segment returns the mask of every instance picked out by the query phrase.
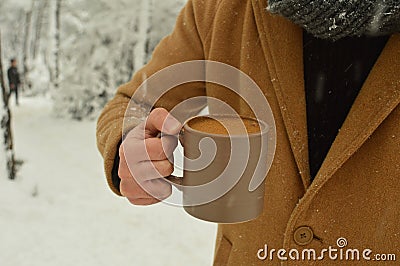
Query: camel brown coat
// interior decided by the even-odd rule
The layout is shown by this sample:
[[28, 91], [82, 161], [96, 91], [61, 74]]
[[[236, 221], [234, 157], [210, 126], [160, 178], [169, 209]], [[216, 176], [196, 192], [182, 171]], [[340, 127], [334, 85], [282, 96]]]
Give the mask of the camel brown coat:
[[[311, 185], [308, 158], [306, 114], [303, 67], [302, 29], [282, 17], [271, 15], [265, 10], [267, 3], [263, 0], [189, 0], [179, 17], [173, 33], [161, 41], [149, 63], [135, 75], [132, 81], [120, 87], [99, 118], [97, 131], [98, 147], [104, 158], [106, 175], [112, 190], [118, 194], [118, 189], [112, 186], [111, 171], [118, 144], [121, 138], [122, 122], [127, 104], [135, 90], [142, 82], [144, 75], [148, 77], [167, 66], [184, 61], [203, 59], [218, 61], [237, 67], [250, 76], [258, 84], [269, 101], [275, 117], [277, 132], [277, 148], [274, 162], [266, 180], [265, 205], [263, 214], [254, 221], [233, 225], [219, 225], [216, 244], [215, 265], [301, 265], [367, 265], [361, 254], [364, 249], [372, 249], [371, 260], [376, 253], [397, 254], [397, 262], [388, 262], [383, 265], [398, 265], [400, 258], [400, 34], [392, 35], [369, 75], [314, 181]], [[156, 105], [170, 109], [181, 101], [193, 96], [206, 95], [222, 99], [244, 114], [249, 113], [233, 93], [216, 85], [210, 84], [193, 83], [178, 87], [160, 99]], [[348, 248], [360, 249], [360, 262], [328, 259], [328, 252], [323, 260], [311, 261], [296, 261], [289, 258], [290, 249], [297, 249], [301, 254], [315, 248], [318, 257], [323, 248], [338, 248], [336, 240], [341, 237], [347, 238]], [[287, 261], [277, 259], [277, 251], [263, 261], [257, 257], [266, 255], [262, 249], [266, 244], [269, 250], [284, 248], [287, 252], [280, 251], [281, 258], [288, 257]], [[296, 252], [292, 250], [290, 254], [295, 257]]]

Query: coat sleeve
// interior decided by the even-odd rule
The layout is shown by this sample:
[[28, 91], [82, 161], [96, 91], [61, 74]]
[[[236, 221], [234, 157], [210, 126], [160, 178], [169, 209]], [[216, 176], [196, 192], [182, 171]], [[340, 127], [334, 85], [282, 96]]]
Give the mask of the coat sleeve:
[[[131, 81], [119, 87], [113, 99], [104, 108], [97, 122], [97, 146], [104, 160], [104, 168], [108, 184], [112, 191], [120, 196], [119, 188], [113, 185], [112, 175], [114, 164], [118, 149], [118, 145], [122, 138], [124, 114], [133, 94], [146, 78], [168, 66], [178, 63], [193, 60], [200, 60], [204, 59], [204, 55], [202, 39], [208, 32], [201, 33], [201, 29], [208, 29], [204, 22], [213, 20], [207, 17], [212, 9], [210, 6], [211, 1], [203, 1], [189, 0], [178, 16], [173, 32], [162, 40], [153, 52], [153, 56], [149, 63], [136, 73]], [[170, 110], [181, 101], [193, 97], [205, 95], [205, 87], [204, 83], [196, 82], [178, 86], [161, 97], [153, 107], [162, 107]], [[205, 104], [203, 104], [186, 111], [194, 113], [199, 111], [203, 108]], [[153, 88], [148, 88], [147, 94], [151, 94]], [[206, 11], [204, 6], [208, 6]], [[151, 97], [151, 95], [146, 95], [146, 97]], [[140, 119], [132, 119], [137, 121]], [[134, 123], [131, 127], [135, 127]]]

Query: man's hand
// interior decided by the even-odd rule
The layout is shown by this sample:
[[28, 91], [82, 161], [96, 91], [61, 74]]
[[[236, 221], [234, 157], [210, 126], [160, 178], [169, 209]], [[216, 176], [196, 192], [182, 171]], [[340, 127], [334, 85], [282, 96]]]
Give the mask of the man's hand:
[[15, 87], [15, 85], [14, 84], [10, 84], [10, 89], [14, 89]]
[[[173, 158], [173, 152], [177, 145], [177, 137], [167, 135], [177, 135], [181, 128], [181, 124], [169, 114], [167, 110], [161, 108], [157, 108], [152, 111], [146, 121], [139, 125], [129, 132], [119, 149], [120, 162], [119, 167], [119, 176], [121, 180], [120, 187], [120, 192], [124, 196], [134, 205], [148, 205], [156, 203], [170, 196], [172, 192], [172, 186], [163, 178], [172, 174], [174, 168], [171, 162]], [[160, 132], [168, 136], [158, 137]]]

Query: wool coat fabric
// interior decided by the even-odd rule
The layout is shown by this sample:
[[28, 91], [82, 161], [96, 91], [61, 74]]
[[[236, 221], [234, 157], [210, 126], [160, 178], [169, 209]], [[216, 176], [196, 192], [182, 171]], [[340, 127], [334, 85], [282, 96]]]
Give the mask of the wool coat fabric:
[[273, 13], [280, 14], [294, 22], [296, 24], [304, 27], [307, 31], [320, 38], [339, 39], [348, 36], [359, 36], [364, 35], [377, 36], [400, 32], [400, 5], [399, 1], [380, 1], [372, 0], [348, 1], [326, 0], [270, 0], [268, 10]]
[[[150, 62], [134, 76], [132, 80], [119, 88], [114, 98], [107, 104], [98, 121], [97, 134], [98, 147], [104, 158], [105, 172], [111, 189], [119, 195], [119, 189], [112, 186], [111, 173], [118, 144], [121, 139], [124, 113], [131, 96], [140, 85], [143, 79], [166, 67], [179, 62], [204, 59], [222, 62], [238, 68], [250, 76], [257, 83], [268, 100], [274, 114], [277, 133], [277, 146], [274, 161], [266, 179], [264, 213], [255, 220], [239, 224], [219, 225], [215, 250], [214, 265], [365, 265], [372, 261], [395, 254], [400, 261], [400, 52], [400, 35], [393, 33], [364, 84], [313, 183], [311, 183], [308, 159], [307, 132], [303, 64], [302, 29], [284, 18], [266, 12], [267, 1], [256, 0], [189, 0], [177, 19], [176, 26], [172, 34], [163, 39], [156, 49]], [[191, 97], [205, 95], [222, 99], [244, 115], [249, 113], [247, 107], [229, 90], [214, 84], [190, 83], [178, 87], [168, 93], [157, 102], [157, 107], [172, 108], [180, 102]], [[352, 252], [357, 259], [355, 248], [359, 250], [360, 261], [351, 261]], [[337, 259], [333, 250], [330, 259], [328, 249], [336, 249]], [[203, 107], [199, 106], [189, 111], [194, 113]], [[392, 261], [384, 265], [398, 265]], [[314, 259], [313, 249], [317, 253]]]

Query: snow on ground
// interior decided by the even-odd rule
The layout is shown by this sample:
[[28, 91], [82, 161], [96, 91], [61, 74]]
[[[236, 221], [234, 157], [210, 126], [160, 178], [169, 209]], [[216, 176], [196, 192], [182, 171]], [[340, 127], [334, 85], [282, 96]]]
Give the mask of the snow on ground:
[[95, 147], [95, 122], [79, 122], [57, 119], [52, 116], [50, 100], [42, 98], [22, 98], [18, 107], [12, 103], [14, 138], [17, 158], [23, 160], [24, 164], [18, 173], [18, 180], [11, 182], [0, 176], [0, 266], [54, 266], [86, 266], [117, 265], [121, 266], [190, 265], [211, 265], [213, 254], [216, 226], [191, 217], [180, 208], [161, 204], [149, 207], [137, 207], [129, 205], [127, 201], [112, 194], [107, 187], [102, 170], [102, 160]]

